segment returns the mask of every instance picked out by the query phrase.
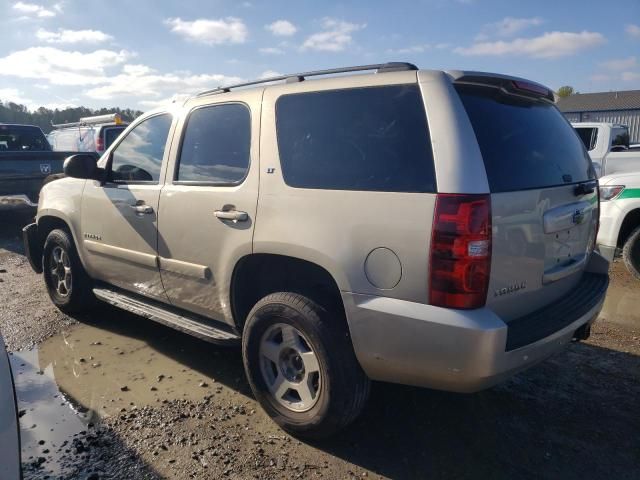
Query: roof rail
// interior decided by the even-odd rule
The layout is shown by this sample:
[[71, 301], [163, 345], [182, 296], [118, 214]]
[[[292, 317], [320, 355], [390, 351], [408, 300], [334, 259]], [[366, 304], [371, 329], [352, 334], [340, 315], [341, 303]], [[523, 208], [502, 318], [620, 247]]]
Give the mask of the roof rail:
[[339, 68], [306, 72], [270, 77], [262, 79], [213, 89], [201, 92], [196, 95], [197, 97], [220, 93], [226, 93], [236, 88], [256, 85], [278, 81], [284, 81], [287, 83], [292, 83], [304, 81], [307, 77], [345, 73], [374, 70], [378, 73], [382, 73], [402, 71], [413, 71], [418, 70], [417, 66], [413, 64], [405, 62], [388, 62], [388, 63], [365, 65]]

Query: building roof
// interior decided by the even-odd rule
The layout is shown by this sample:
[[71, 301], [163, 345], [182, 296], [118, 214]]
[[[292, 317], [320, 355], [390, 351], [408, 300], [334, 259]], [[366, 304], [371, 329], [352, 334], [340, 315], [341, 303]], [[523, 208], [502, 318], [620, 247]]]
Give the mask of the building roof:
[[594, 93], [574, 94], [558, 100], [557, 105], [561, 112], [574, 112], [597, 111], [613, 110], [640, 109], [640, 90], [631, 90], [627, 91], [619, 91]]

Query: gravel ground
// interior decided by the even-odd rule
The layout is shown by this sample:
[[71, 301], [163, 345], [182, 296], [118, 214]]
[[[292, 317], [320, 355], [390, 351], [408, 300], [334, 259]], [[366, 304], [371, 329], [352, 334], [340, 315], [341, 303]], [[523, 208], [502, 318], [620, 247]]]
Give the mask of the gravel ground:
[[25, 479], [57, 478], [170, 479], [196, 478], [269, 479], [316, 478], [477, 478], [640, 479], [640, 416], [637, 412], [640, 384], [640, 286], [617, 262], [612, 268], [610, 293], [604, 310], [587, 343], [573, 344], [563, 352], [499, 386], [474, 395], [461, 395], [387, 384], [375, 384], [370, 402], [361, 418], [337, 438], [321, 442], [303, 443], [283, 433], [265, 416], [250, 395], [237, 349], [220, 349], [148, 321], [107, 307], [76, 319], [66, 317], [51, 306], [39, 276], [33, 273], [22, 255], [18, 221], [0, 223], [0, 327], [11, 353], [22, 416]]

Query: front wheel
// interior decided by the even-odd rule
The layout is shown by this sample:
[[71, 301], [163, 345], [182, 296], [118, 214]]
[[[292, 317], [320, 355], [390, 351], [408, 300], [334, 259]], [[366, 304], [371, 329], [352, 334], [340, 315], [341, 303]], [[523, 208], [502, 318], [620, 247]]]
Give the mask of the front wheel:
[[311, 438], [321, 438], [329, 436], [353, 421], [361, 411], [368, 398], [370, 383], [356, 359], [344, 320], [331, 313], [307, 297], [295, 293], [282, 292], [269, 295], [258, 302], [251, 311], [244, 329], [242, 346], [245, 370], [254, 395], [266, 412], [279, 426], [297, 436]]
[[78, 312], [90, 306], [94, 299], [91, 288], [91, 282], [82, 265], [71, 236], [66, 230], [56, 229], [50, 232], [45, 241], [43, 252], [43, 274], [48, 293], [53, 303], [62, 311], [66, 313]]

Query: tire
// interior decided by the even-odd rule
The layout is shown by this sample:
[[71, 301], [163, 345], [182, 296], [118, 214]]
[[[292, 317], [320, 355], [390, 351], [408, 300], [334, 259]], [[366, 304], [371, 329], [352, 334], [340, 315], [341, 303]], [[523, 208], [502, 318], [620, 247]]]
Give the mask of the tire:
[[75, 313], [85, 310], [94, 304], [95, 298], [92, 292], [92, 283], [80, 260], [73, 239], [68, 231], [60, 229], [55, 229], [50, 232], [45, 241], [43, 252], [43, 274], [48, 293], [55, 306], [65, 313]]
[[622, 255], [625, 265], [630, 273], [636, 278], [640, 280], [640, 227], [633, 230], [625, 242], [622, 251]]
[[242, 349], [245, 371], [255, 397], [269, 416], [282, 428], [295, 436], [312, 439], [326, 438], [348, 425], [360, 414], [368, 398], [370, 387], [370, 382], [356, 359], [344, 319], [337, 316], [303, 295], [286, 292], [269, 294], [258, 302], [250, 312], [243, 332]]

